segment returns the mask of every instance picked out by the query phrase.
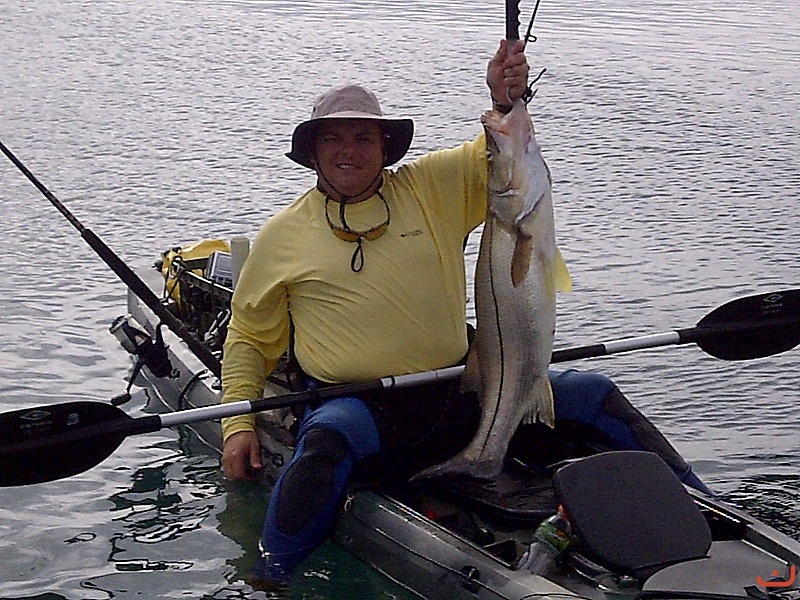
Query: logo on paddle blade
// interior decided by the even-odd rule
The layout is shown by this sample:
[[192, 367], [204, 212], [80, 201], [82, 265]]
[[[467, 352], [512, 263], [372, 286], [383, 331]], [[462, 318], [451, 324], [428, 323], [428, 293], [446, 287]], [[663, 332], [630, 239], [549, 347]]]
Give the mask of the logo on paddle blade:
[[29, 422], [33, 423], [42, 421], [52, 416], [52, 413], [48, 411], [39, 409], [35, 409], [25, 413], [20, 416], [20, 420]]
[[41, 409], [34, 409], [20, 415], [18, 425], [19, 430], [27, 435], [33, 435], [34, 433], [49, 430], [53, 425], [53, 414], [49, 411]]
[[782, 312], [784, 308], [784, 298], [783, 294], [777, 293], [773, 293], [763, 299], [761, 308], [764, 315], [768, 315], [772, 313]]

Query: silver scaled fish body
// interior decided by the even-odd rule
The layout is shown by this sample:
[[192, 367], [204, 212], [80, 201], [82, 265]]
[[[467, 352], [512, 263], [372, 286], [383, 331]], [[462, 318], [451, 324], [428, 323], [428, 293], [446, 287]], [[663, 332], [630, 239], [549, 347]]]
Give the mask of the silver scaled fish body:
[[478, 391], [481, 399], [482, 417], [476, 434], [468, 446], [450, 460], [422, 471], [414, 479], [449, 474], [462, 474], [490, 480], [500, 473], [510, 440], [520, 422], [539, 420], [552, 427], [554, 423], [553, 398], [548, 376], [556, 319], [556, 291], [570, 291], [570, 276], [556, 244], [550, 174], [534, 135], [533, 124], [524, 103], [518, 100], [507, 115], [494, 111], [485, 112], [482, 119], [486, 133], [488, 158], [488, 206], [475, 275], [475, 294], [477, 329], [462, 382], [462, 389]]

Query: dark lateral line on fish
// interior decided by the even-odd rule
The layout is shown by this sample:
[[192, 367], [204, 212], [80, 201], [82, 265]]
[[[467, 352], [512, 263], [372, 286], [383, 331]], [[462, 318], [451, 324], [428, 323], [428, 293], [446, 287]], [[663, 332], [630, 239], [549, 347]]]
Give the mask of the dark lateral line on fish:
[[[501, 370], [500, 377], [500, 389], [497, 396], [498, 400], [496, 403], [493, 413], [490, 431], [494, 428], [500, 405], [499, 400], [502, 396], [502, 386], [506, 378], [504, 372], [506, 363], [504, 353], [503, 334], [500, 321], [497, 297], [495, 291], [495, 281], [494, 270], [492, 269], [493, 251], [493, 243], [489, 242], [489, 268], [490, 286], [495, 309], [495, 323], [499, 338], [500, 358], [500, 366]], [[491, 235], [493, 239], [495, 233], [494, 228], [494, 220], [492, 219], [491, 223], [487, 222], [487, 226], [492, 227]], [[488, 435], [480, 452], [484, 451], [489, 441]]]

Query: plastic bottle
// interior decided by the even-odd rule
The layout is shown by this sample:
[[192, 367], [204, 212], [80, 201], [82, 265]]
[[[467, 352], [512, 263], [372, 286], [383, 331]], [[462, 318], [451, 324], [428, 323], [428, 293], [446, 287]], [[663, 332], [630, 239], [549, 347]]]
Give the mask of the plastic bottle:
[[560, 505], [557, 513], [542, 522], [535, 530], [533, 540], [528, 550], [520, 560], [517, 569], [526, 569], [535, 574], [543, 574], [552, 567], [557, 557], [566, 549], [570, 542], [571, 526], [564, 513], [563, 509]]

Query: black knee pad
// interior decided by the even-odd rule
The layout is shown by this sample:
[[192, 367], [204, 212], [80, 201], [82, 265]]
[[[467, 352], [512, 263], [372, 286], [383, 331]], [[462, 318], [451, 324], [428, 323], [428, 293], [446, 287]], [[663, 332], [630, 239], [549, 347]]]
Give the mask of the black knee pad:
[[335, 430], [324, 428], [314, 428], [307, 432], [303, 440], [303, 452], [288, 468], [282, 479], [276, 517], [279, 530], [288, 535], [293, 535], [300, 531], [316, 513], [323, 506], [330, 500], [334, 484], [334, 468], [347, 456], [348, 448], [345, 438]]

